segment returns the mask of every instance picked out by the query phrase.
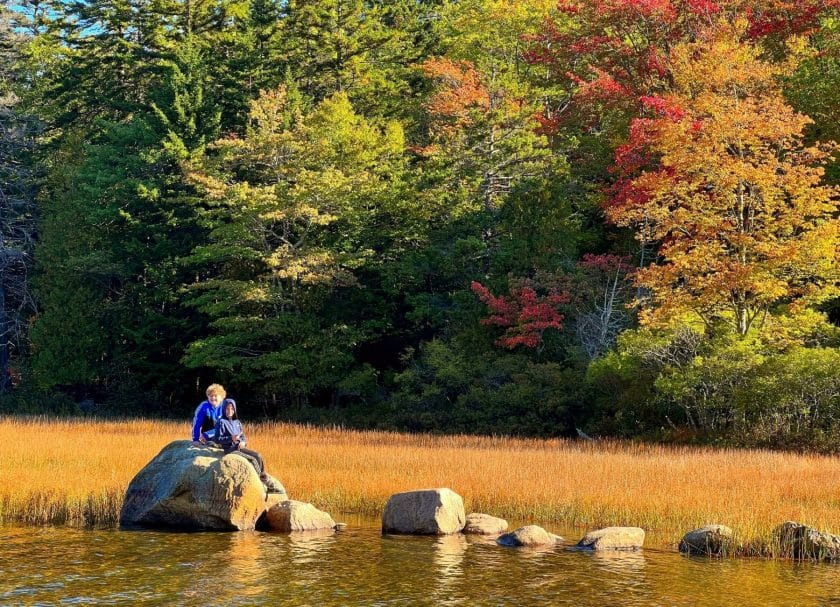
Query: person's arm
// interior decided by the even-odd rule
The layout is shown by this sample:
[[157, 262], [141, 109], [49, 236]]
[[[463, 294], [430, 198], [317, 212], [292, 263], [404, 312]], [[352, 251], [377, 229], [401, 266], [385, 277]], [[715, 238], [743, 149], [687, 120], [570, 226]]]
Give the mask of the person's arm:
[[205, 404], [203, 401], [197, 408], [195, 412], [194, 417], [192, 431], [192, 440], [195, 442], [199, 442], [201, 437], [201, 428], [203, 420], [205, 413], [204, 408]]

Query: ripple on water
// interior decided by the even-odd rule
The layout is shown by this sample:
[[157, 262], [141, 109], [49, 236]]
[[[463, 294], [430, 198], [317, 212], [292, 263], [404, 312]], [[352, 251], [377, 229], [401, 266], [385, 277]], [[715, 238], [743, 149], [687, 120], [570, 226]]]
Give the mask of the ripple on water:
[[716, 560], [689, 558], [662, 550], [610, 553], [571, 552], [563, 546], [532, 550], [500, 548], [491, 539], [458, 535], [442, 537], [380, 536], [378, 521], [360, 519], [339, 534], [189, 533], [90, 531], [59, 528], [0, 527], [0, 540], [4, 547], [0, 563], [0, 604], [5, 605], [240, 605], [364, 605], [390, 607], [405, 605], [538, 605], [721, 606], [840, 605], [839, 565], [800, 564], [750, 560]]

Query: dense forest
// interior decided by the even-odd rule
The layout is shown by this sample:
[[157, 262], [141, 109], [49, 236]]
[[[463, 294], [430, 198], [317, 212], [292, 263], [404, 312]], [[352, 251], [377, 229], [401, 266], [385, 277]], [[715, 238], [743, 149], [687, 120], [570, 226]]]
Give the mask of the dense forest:
[[0, 15], [0, 412], [189, 416], [210, 381], [225, 383], [246, 416], [415, 431], [606, 436], [834, 450], [840, 426], [840, 238], [840, 17], [838, 0], [367, 0], [11, 0]]

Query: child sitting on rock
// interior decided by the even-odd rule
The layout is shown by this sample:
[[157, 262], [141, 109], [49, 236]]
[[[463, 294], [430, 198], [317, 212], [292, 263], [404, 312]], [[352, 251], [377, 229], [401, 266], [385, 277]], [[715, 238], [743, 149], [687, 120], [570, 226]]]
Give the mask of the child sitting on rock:
[[245, 448], [246, 440], [241, 422], [238, 420], [235, 401], [229, 400], [223, 404], [222, 413], [216, 425], [215, 436], [215, 442], [223, 448], [226, 454], [235, 452], [246, 458], [255, 468], [261, 480], [266, 487], [268, 492], [275, 492], [268, 476], [265, 471], [264, 461], [258, 452]]
[[194, 415], [192, 431], [192, 441], [206, 444], [215, 440], [215, 428], [221, 415], [223, 406], [230, 402], [235, 403], [232, 399], [226, 398], [226, 390], [219, 384], [216, 383], [209, 385], [206, 391], [207, 399], [198, 405]]

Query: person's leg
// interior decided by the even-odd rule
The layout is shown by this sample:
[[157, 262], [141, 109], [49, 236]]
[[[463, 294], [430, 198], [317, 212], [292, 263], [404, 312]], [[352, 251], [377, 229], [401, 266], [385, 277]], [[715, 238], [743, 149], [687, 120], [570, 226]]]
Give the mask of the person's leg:
[[240, 448], [238, 451], [250, 461], [256, 470], [261, 480], [265, 482], [265, 468], [263, 459], [258, 452], [245, 448]]

